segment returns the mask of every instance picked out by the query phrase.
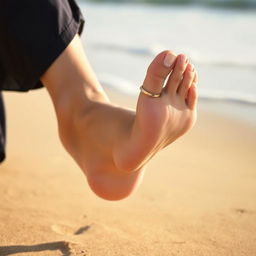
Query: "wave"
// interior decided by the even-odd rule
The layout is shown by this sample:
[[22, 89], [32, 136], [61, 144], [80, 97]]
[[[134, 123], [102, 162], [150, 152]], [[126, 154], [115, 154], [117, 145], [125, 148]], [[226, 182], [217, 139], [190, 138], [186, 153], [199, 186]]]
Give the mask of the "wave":
[[240, 8], [245, 9], [252, 8], [256, 8], [256, 0], [89, 0], [92, 2], [101, 2], [130, 3], [138, 3], [159, 4], [165, 4], [186, 5], [190, 4], [202, 5], [212, 7], [234, 8]]
[[102, 86], [105, 87], [115, 90], [115, 91], [129, 95], [137, 95], [138, 91], [137, 89], [136, 91], [136, 86], [135, 84], [120, 77], [113, 75], [105, 73], [99, 73], [101, 74], [97, 74], [97, 76]]
[[[205, 100], [214, 100], [230, 102], [231, 102], [254, 105], [255, 105], [256, 108], [256, 95], [248, 94], [240, 92], [236, 92], [212, 90], [200, 90], [199, 94], [199, 98]], [[103, 73], [99, 74], [98, 73], [99, 80], [103, 87], [108, 88], [109, 88], [120, 93], [125, 94], [129, 96], [137, 96], [139, 93], [139, 88], [135, 83], [114, 75]]]
[[[232, 58], [234, 59], [228, 58], [230, 59], [223, 57], [219, 58], [217, 57], [203, 56], [198, 54], [197, 52], [191, 51], [191, 52], [187, 54], [195, 64], [211, 66], [216, 66], [240, 68], [249, 69], [256, 69], [256, 60], [251, 60], [245, 59], [247, 60]], [[99, 50], [104, 50], [121, 52], [138, 56], [141, 56], [154, 57], [160, 52], [165, 49], [163, 46], [157, 45], [151, 47], [145, 48], [133, 47], [114, 44], [102, 43], [94, 43], [92, 46]]]
[[218, 100], [222, 101], [239, 103], [246, 104], [255, 105], [256, 107], [256, 96], [249, 94], [238, 92], [240, 93], [233, 93], [229, 91], [210, 91], [206, 92], [202, 92], [199, 94], [199, 98], [201, 99], [210, 100]]

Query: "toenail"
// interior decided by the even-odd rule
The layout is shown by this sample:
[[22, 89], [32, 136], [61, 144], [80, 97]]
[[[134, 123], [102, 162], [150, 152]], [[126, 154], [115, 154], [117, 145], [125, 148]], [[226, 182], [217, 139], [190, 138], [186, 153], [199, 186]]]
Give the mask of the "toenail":
[[171, 53], [167, 53], [167, 54], [164, 59], [164, 66], [168, 68], [171, 67], [171, 66], [173, 63], [175, 59], [173, 55]]
[[183, 62], [187, 62], [188, 60], [186, 56], [185, 55], [181, 55], [181, 59]]
[[193, 65], [192, 64], [188, 64], [187, 67], [187, 71], [189, 72], [193, 72]]

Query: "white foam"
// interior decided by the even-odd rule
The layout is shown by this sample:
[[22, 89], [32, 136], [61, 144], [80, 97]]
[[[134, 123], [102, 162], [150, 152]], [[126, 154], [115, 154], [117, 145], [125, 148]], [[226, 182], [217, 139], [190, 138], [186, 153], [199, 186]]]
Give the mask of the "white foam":
[[[186, 53], [191, 59], [195, 64], [211, 66], [239, 67], [240, 68], [256, 69], [256, 59], [252, 56], [251, 58], [247, 56], [246, 58], [241, 58], [241, 56], [235, 56], [237, 55], [231, 56], [211, 55], [207, 55], [203, 54], [198, 51], [192, 49]], [[95, 48], [95, 50], [99, 49], [109, 51], [118, 52], [122, 52], [128, 54], [140, 56], [140, 55], [144, 56], [153, 57], [162, 51], [168, 49], [168, 48], [163, 45], [157, 44], [151, 46], [145, 47], [137, 47], [130, 45], [122, 45], [107, 43], [95, 43], [91, 46]]]

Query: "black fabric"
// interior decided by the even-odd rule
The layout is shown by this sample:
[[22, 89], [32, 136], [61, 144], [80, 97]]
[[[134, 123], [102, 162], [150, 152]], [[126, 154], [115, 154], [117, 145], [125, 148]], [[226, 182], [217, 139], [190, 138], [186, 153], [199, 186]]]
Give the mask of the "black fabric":
[[40, 77], [67, 46], [76, 34], [82, 32], [84, 20], [75, 0], [0, 0], [0, 90], [25, 91], [42, 87]]
[[53, 62], [68, 45], [76, 34], [81, 34], [83, 29], [84, 20], [79, 8], [74, 0], [0, 0], [0, 162], [4, 160], [5, 156], [5, 140], [6, 136], [4, 107], [1, 90], [18, 91], [29, 91], [29, 90], [43, 87], [40, 78]]
[[5, 117], [5, 113], [3, 99], [1, 91], [0, 93], [0, 162], [2, 162], [5, 158], [5, 152], [6, 134]]

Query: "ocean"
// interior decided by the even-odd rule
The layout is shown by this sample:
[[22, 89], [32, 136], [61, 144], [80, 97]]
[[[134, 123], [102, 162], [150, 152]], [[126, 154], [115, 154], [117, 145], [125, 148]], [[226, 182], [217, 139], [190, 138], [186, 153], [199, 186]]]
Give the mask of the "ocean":
[[[173, 5], [126, 2], [118, 3], [102, 2], [98, 3], [82, 1], [78, 2], [86, 19], [82, 40], [91, 63], [102, 85], [130, 95], [137, 95], [144, 78], [147, 67], [156, 54], [165, 49], [169, 49], [179, 53], [186, 53], [199, 72], [199, 99], [215, 102], [215, 109], [234, 114], [256, 122], [256, 8], [231, 8], [227, 8], [227, 4], [222, 8], [212, 7], [212, 5], [199, 5], [200, 1], [193, 0], [194, 4]], [[222, 102], [229, 103], [228, 107], [223, 111]], [[241, 1], [249, 3], [253, 5], [256, 1]], [[227, 3], [233, 1], [223, 1]]]

